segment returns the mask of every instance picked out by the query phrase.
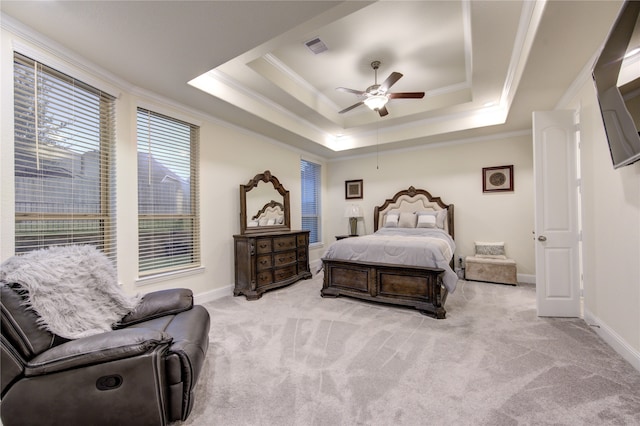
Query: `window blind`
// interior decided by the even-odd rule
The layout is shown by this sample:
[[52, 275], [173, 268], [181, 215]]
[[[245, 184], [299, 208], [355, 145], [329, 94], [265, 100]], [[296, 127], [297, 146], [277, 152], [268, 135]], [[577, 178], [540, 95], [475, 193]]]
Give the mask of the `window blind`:
[[138, 197], [138, 211], [139, 275], [145, 276], [200, 266], [199, 196], [198, 185], [199, 143], [199, 127], [138, 107], [137, 114]]
[[320, 209], [320, 198], [321, 166], [317, 164], [301, 159], [300, 165], [301, 173], [301, 190], [302, 204], [301, 208], [302, 216], [302, 230], [310, 230], [310, 243], [315, 243], [320, 242], [320, 224], [321, 220]]
[[15, 252], [21, 253], [54, 245], [89, 244], [103, 251], [114, 263], [116, 259], [115, 182], [115, 98], [74, 78], [18, 53], [14, 53], [14, 130], [15, 208]]

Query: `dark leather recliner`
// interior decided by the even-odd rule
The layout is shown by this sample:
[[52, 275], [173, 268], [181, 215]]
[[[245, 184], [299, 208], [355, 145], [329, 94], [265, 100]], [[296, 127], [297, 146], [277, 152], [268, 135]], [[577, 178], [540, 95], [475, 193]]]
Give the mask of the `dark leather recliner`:
[[202, 369], [208, 347], [209, 315], [204, 307], [193, 304], [192, 291], [187, 289], [173, 289], [146, 294], [136, 309], [120, 321], [113, 331], [73, 340], [64, 339], [38, 326], [36, 313], [22, 306], [22, 289], [15, 285], [0, 282], [1, 320], [1, 418], [4, 426], [23, 425], [163, 425], [169, 422], [186, 419], [192, 409], [194, 398], [193, 391]]

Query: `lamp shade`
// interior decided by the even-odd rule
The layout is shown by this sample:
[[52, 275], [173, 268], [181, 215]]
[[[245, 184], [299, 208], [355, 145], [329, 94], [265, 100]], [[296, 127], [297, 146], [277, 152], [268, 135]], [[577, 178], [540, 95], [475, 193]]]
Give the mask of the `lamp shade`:
[[378, 110], [383, 107], [385, 106], [388, 101], [388, 97], [385, 95], [373, 95], [364, 100], [365, 105], [371, 109], [372, 110]]
[[345, 209], [344, 217], [350, 217], [348, 218], [355, 217], [362, 217], [362, 212], [359, 205], [355, 204], [352, 204]]

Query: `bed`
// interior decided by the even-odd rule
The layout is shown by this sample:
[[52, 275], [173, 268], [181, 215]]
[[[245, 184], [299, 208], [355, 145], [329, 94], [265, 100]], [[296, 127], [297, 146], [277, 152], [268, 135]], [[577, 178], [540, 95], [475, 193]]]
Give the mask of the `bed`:
[[251, 228], [256, 227], [261, 227], [278, 225], [282, 225], [284, 222], [284, 208], [282, 203], [272, 200], [267, 203], [253, 216], [251, 218], [247, 223], [247, 227]]
[[414, 308], [423, 314], [442, 319], [446, 316], [445, 303], [448, 293], [455, 291], [458, 278], [452, 268], [455, 249], [454, 234], [454, 206], [443, 202], [439, 197], [432, 197], [428, 191], [411, 187], [399, 192], [374, 209], [374, 233], [370, 235], [340, 239], [329, 247], [322, 258], [324, 275], [321, 297], [348, 296], [375, 302]]

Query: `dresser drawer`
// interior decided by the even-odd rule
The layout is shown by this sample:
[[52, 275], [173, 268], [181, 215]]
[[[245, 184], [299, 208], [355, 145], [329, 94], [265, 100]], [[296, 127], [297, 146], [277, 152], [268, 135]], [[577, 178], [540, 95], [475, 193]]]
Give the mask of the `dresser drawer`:
[[271, 268], [273, 266], [271, 254], [262, 254], [264, 255], [259, 255], [256, 257], [256, 261], [257, 269], [258, 271]]
[[280, 251], [292, 249], [296, 248], [296, 236], [287, 236], [285, 237], [278, 237], [273, 239], [274, 246], [272, 251]]
[[304, 234], [302, 234], [297, 236], [297, 243], [298, 247], [306, 247], [307, 245], [307, 236]]
[[259, 254], [266, 253], [270, 253], [272, 250], [272, 240], [270, 239], [257, 239], [256, 244], [256, 252]]
[[282, 268], [274, 270], [274, 281], [276, 282], [281, 281], [294, 276], [297, 274], [297, 268], [295, 264], [293, 265]]
[[288, 251], [286, 252], [280, 252], [274, 254], [274, 266], [279, 267], [277, 266], [282, 266], [297, 262], [296, 251]]
[[256, 281], [257, 287], [268, 285], [274, 282], [273, 277], [273, 271], [271, 270], [265, 270], [267, 271], [258, 272], [256, 277]]
[[298, 261], [306, 261], [307, 259], [307, 250], [305, 249], [298, 249], [297, 254], [298, 252]]

